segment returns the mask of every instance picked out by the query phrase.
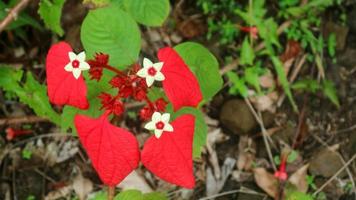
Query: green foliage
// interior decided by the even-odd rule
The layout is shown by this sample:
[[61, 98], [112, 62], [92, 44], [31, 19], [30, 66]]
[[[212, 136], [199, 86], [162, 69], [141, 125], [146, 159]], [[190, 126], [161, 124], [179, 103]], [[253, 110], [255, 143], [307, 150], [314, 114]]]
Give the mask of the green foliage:
[[322, 87], [324, 95], [329, 98], [329, 100], [333, 103], [338, 107], [340, 107], [340, 104], [338, 98], [336, 89], [333, 83], [329, 80], [325, 80], [327, 79], [323, 80]]
[[207, 49], [201, 45], [197, 43], [190, 42], [186, 42], [176, 46], [175, 49], [180, 55], [191, 70], [195, 75], [198, 80], [201, 89], [203, 94], [204, 100], [207, 101], [213, 97], [222, 87], [223, 81], [219, 73], [219, 66], [218, 62], [213, 54]]
[[290, 85], [287, 79], [286, 74], [284, 70], [282, 62], [276, 57], [274, 56], [271, 58], [274, 65], [275, 69], [277, 73], [278, 79], [284, 90], [290, 102], [291, 103], [294, 110], [294, 111], [298, 111], [298, 109], [291, 92]]
[[254, 51], [251, 46], [249, 42], [248, 37], [245, 37], [244, 42], [243, 40], [242, 48], [240, 54], [240, 64], [243, 65], [252, 65], [255, 57], [255, 55]]
[[65, 0], [40, 0], [38, 13], [43, 20], [47, 28], [51, 29], [54, 32], [61, 36], [65, 33], [64, 32], [60, 24], [62, 10]]
[[97, 52], [102, 52], [110, 55], [110, 65], [124, 69], [137, 60], [141, 45], [141, 39], [138, 26], [129, 14], [124, 11], [116, 4], [109, 5], [111, 6], [89, 11], [89, 12], [84, 21], [81, 28], [81, 40], [88, 56], [91, 57]]
[[289, 163], [293, 163], [298, 157], [298, 152], [294, 150], [292, 150], [288, 156], [287, 161]]
[[156, 192], [148, 193], [144, 194], [141, 192], [137, 190], [128, 190], [121, 192], [115, 196], [114, 200], [167, 200], [167, 198], [164, 194]]
[[124, 5], [126, 9], [130, 14], [137, 22], [147, 26], [159, 26], [163, 24], [165, 20], [168, 16], [170, 11], [170, 4], [169, 0], [124, 0]]
[[36, 199], [35, 196], [31, 195], [30, 195], [25, 199], [28, 200], [35, 200]]
[[311, 196], [307, 194], [297, 191], [292, 191], [294, 192], [287, 192], [286, 199], [287, 200], [312, 200], [315, 199]]
[[32, 108], [37, 115], [48, 119], [57, 124], [60, 124], [60, 118], [58, 114], [53, 110], [50, 104], [48, 99], [46, 86], [39, 83], [33, 76], [30, 72], [26, 73], [25, 77], [26, 81], [23, 83], [20, 82], [23, 77], [23, 71], [14, 69], [10, 67], [0, 66], [0, 88], [7, 92], [12, 93], [19, 97], [20, 101], [25, 104]]
[[245, 98], [248, 96], [248, 89], [246, 85], [245, 86], [245, 81], [244, 79], [239, 77], [236, 73], [231, 72], [227, 72], [227, 76], [228, 78], [231, 83], [230, 90], [229, 88], [229, 93], [233, 95], [240, 95]]
[[23, 149], [22, 152], [22, 158], [27, 160], [31, 159], [32, 155], [32, 151], [28, 149]]
[[296, 82], [292, 85], [292, 88], [296, 90], [302, 90], [310, 92], [314, 94], [319, 91], [321, 91], [332, 103], [338, 107], [340, 106], [339, 100], [338, 98], [336, 89], [332, 81], [328, 80], [327, 79], [323, 80], [322, 84], [319, 84], [318, 81], [311, 79], [303, 79]]
[[193, 157], [196, 158], [200, 158], [201, 154], [201, 148], [206, 144], [207, 130], [207, 126], [205, 122], [203, 113], [199, 110], [191, 107], [184, 107], [182, 108], [172, 115], [173, 120], [180, 116], [184, 114], [191, 114], [195, 116], [195, 129], [193, 145]]

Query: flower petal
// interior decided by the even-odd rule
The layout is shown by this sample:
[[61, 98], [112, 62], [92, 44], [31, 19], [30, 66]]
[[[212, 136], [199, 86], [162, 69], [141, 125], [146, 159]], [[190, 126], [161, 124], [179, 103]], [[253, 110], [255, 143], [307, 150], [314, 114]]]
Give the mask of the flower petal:
[[160, 121], [161, 121], [162, 115], [158, 112], [154, 112], [152, 116], [152, 122], [156, 123]]
[[150, 171], [160, 178], [170, 183], [178, 185], [190, 189], [194, 187], [195, 183], [193, 172], [192, 147], [195, 121], [194, 116], [190, 115], [182, 115], [172, 122], [172, 125], [175, 131], [167, 133], [163, 132], [159, 139], [152, 135], [145, 143], [141, 155], [141, 160], [144, 166]]
[[86, 56], [85, 52], [83, 51], [81, 52], [77, 55], [77, 60], [80, 62], [85, 62]]
[[143, 61], [143, 67], [147, 69], [148, 68], [152, 67], [153, 65], [152, 61], [147, 58], [144, 58]]
[[169, 47], [165, 47], [167, 48], [160, 49], [158, 53], [158, 57], [160, 61], [165, 62], [161, 71], [164, 74], [165, 78], [163, 82], [163, 88], [167, 96], [172, 103], [175, 111], [179, 109], [184, 106], [188, 106], [197, 107], [201, 101], [203, 97], [200, 88], [199, 84], [195, 76], [190, 70], [183, 60], [175, 50]]
[[145, 78], [148, 74], [147, 69], [145, 68], [143, 68], [139, 70], [136, 74], [140, 77]]
[[90, 66], [87, 62], [83, 61], [85, 62], [80, 62], [79, 69], [83, 71], [84, 70], [89, 70], [90, 68]]
[[155, 127], [155, 124], [152, 120], [151, 122], [148, 122], [144, 127], [144, 128], [149, 130], [153, 130], [157, 127]]
[[155, 74], [154, 79], [158, 81], [162, 81], [166, 79], [165, 78], [163, 74], [164, 73], [162, 73], [158, 71], [157, 73], [156, 71], [156, 76]]
[[80, 77], [81, 73], [81, 69], [77, 68], [73, 68], [73, 72], [72, 70], [73, 76], [76, 78], [74, 79], [78, 79]]
[[164, 127], [164, 131], [170, 132], [174, 132], [172, 131], [174, 130], [172, 125], [168, 123], [166, 123]]
[[138, 143], [134, 135], [128, 131], [110, 124], [107, 115], [104, 114], [100, 117], [95, 119], [80, 115], [76, 115], [75, 120], [75, 124], [81, 143], [87, 152], [90, 159], [101, 180], [108, 186], [115, 186], [119, 183], [136, 168], [138, 167], [140, 154]]
[[64, 67], [65, 71], [70, 72], [74, 71], [73, 70], [73, 67], [71, 62], [70, 62]]
[[73, 52], [72, 51], [68, 52], [68, 57], [69, 55], [70, 62], [77, 59], [77, 55]]
[[146, 83], [148, 87], [152, 86], [154, 82], [155, 78], [151, 76], [147, 76], [146, 79]]
[[157, 71], [161, 71], [162, 68], [164, 63], [162, 62], [157, 62], [159, 63], [154, 63], [153, 66]]
[[169, 123], [170, 118], [170, 114], [168, 113], [164, 113], [163, 115], [162, 113], [161, 120], [165, 123]]
[[163, 132], [163, 130], [157, 129], [155, 129], [154, 132], [156, 138], [160, 138]]

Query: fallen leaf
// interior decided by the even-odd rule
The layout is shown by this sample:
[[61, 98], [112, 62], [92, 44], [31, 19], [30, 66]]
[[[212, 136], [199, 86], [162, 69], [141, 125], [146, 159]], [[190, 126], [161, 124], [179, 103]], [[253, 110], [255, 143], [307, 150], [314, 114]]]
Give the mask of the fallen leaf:
[[255, 158], [256, 149], [256, 145], [253, 141], [252, 139], [247, 136], [241, 136], [239, 141], [238, 150], [238, 156], [237, 167], [240, 171], [241, 170], [249, 171], [251, 168]]
[[80, 200], [85, 200], [87, 196], [93, 189], [93, 183], [88, 179], [83, 177], [81, 173], [77, 173], [79, 174], [74, 178], [72, 186], [79, 199]]
[[267, 172], [265, 168], [256, 168], [252, 171], [254, 171], [254, 177], [257, 185], [269, 195], [269, 196], [274, 197], [275, 197], [278, 192], [278, 181], [276, 177], [272, 174], [268, 172]]
[[152, 192], [152, 188], [151, 188], [143, 177], [137, 173], [136, 169], [135, 171], [132, 172], [117, 186], [123, 190], [130, 189], [136, 189], [144, 193], [147, 193]]
[[295, 185], [298, 190], [299, 191], [305, 193], [306, 193], [308, 189], [307, 174], [307, 170], [309, 166], [309, 164], [307, 164], [300, 168], [290, 176], [289, 181], [291, 184]]

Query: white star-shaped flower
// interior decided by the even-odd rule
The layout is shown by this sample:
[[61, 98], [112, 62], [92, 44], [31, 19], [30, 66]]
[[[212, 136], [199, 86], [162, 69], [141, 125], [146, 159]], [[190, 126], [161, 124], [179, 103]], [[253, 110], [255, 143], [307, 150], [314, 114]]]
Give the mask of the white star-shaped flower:
[[64, 68], [66, 72], [72, 72], [74, 77], [77, 79], [78, 79], [81, 73], [81, 71], [88, 70], [90, 69], [90, 65], [86, 62], [85, 63], [86, 56], [84, 51], [77, 55], [73, 52], [69, 52], [68, 54], [70, 61]]
[[165, 78], [162, 72], [161, 71], [163, 64], [163, 62], [154, 63], [150, 60], [146, 58], [144, 58], [143, 63], [143, 68], [138, 71], [137, 74], [139, 76], [143, 78], [145, 78], [147, 86], [149, 87], [153, 84], [155, 80], [158, 81], [163, 81]]
[[169, 122], [170, 118], [170, 114], [169, 113], [165, 113], [161, 115], [159, 112], [154, 112], [151, 121], [145, 125], [145, 128], [149, 130], [154, 130], [155, 137], [159, 139], [163, 132], [163, 131], [172, 132], [173, 132], [173, 128], [171, 124]]

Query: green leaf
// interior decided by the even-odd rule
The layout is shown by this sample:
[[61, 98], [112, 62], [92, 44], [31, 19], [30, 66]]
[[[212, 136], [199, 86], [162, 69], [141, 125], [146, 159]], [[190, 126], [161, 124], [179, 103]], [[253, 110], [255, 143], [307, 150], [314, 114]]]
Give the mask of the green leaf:
[[81, 28], [81, 40], [88, 56], [93, 57], [96, 52], [102, 52], [110, 55], [109, 64], [120, 69], [124, 69], [129, 65], [136, 62], [140, 50], [141, 44], [140, 32], [138, 26], [131, 16], [122, 10], [120, 8], [117, 4], [112, 4], [110, 6], [89, 11], [88, 15], [85, 18]]
[[168, 16], [170, 11], [170, 4], [169, 0], [125, 0], [124, 3], [126, 9], [136, 21], [144, 25], [151, 26], [161, 26], [164, 22]]
[[278, 79], [280, 83], [281, 84], [284, 91], [293, 107], [294, 111], [298, 112], [298, 109], [291, 92], [290, 85], [287, 79], [286, 74], [284, 70], [282, 62], [280, 61], [278, 57], [274, 56], [271, 57], [271, 58], [274, 65], [275, 69], [277, 73]]
[[213, 97], [222, 87], [223, 81], [221, 76], [219, 72], [219, 66], [218, 62], [213, 54], [207, 49], [200, 44], [192, 42], [186, 42], [173, 47], [179, 54], [195, 75], [198, 81], [203, 94], [204, 100], [207, 101]]
[[244, 79], [240, 79], [236, 73], [229, 71], [228, 73], [227, 71], [227, 76], [230, 82], [231, 82], [231, 86], [229, 90], [229, 93], [233, 95], [240, 95], [245, 98], [248, 96], [248, 89], [246, 85], [245, 86], [245, 81]]
[[145, 194], [144, 193], [143, 198], [145, 200], [168, 200], [168, 197], [167, 199], [166, 195], [163, 194], [158, 192], [153, 192]]
[[257, 91], [259, 94], [261, 91], [259, 76], [260, 71], [258, 67], [254, 66], [255, 67], [250, 67], [245, 69], [245, 78], [246, 82], [253, 86]]
[[98, 191], [100, 192], [96, 192], [94, 196], [88, 199], [91, 200], [107, 200], [107, 193], [103, 191]]
[[201, 150], [202, 146], [206, 144], [207, 130], [207, 126], [204, 119], [204, 116], [200, 110], [190, 107], [184, 107], [172, 114], [172, 118], [174, 119], [184, 114], [191, 114], [195, 116], [195, 129], [193, 145], [193, 157], [196, 158], [200, 158], [201, 154]]
[[20, 102], [24, 103], [34, 110], [35, 113], [39, 116], [47, 118], [56, 124], [60, 124], [60, 118], [58, 114], [52, 108], [47, 95], [47, 91], [46, 86], [41, 84], [36, 80], [29, 71], [26, 75], [26, 80], [24, 84], [21, 84], [20, 81], [22, 78], [23, 72], [20, 70], [16, 70], [10, 67], [4, 66], [0, 66], [0, 87], [7, 92], [13, 93], [19, 97]]
[[291, 163], [295, 161], [298, 157], [298, 152], [294, 150], [292, 150], [288, 156], [287, 161], [289, 163]]
[[294, 83], [292, 86], [293, 89], [302, 90], [311, 91], [309, 92], [315, 93], [321, 88], [319, 84], [316, 80], [310, 79], [303, 79]]
[[324, 95], [328, 97], [330, 101], [336, 105], [337, 107], [341, 107], [340, 106], [339, 100], [337, 95], [337, 91], [335, 87], [333, 82], [329, 80], [324, 80], [322, 84], [323, 90]]
[[127, 190], [119, 193], [119, 194], [115, 196], [114, 200], [167, 200], [167, 197], [163, 194], [158, 192], [154, 192], [150, 193], [142, 194], [142, 192], [138, 190], [130, 189], [132, 190]]
[[254, 51], [250, 45], [248, 38], [249, 37], [245, 37], [244, 42], [243, 40], [242, 48], [240, 54], [240, 64], [243, 65], [252, 65], [255, 57]]
[[65, 33], [61, 27], [61, 18], [62, 10], [65, 0], [40, 0], [38, 14], [39, 12], [40, 17], [44, 20], [46, 27], [50, 29], [59, 35], [61, 36]]
[[286, 200], [313, 200], [313, 197], [307, 194], [294, 190], [295, 191], [288, 191], [286, 196]]
[[331, 57], [334, 57], [335, 56], [336, 42], [336, 35], [333, 33], [329, 35], [328, 40], [328, 52]]
[[121, 192], [117, 195], [115, 196], [114, 200], [144, 200], [143, 195], [140, 191], [136, 190], [127, 190], [122, 192]]

